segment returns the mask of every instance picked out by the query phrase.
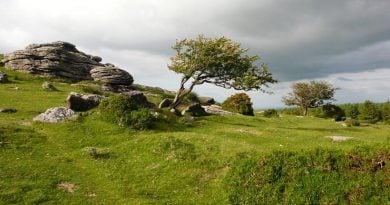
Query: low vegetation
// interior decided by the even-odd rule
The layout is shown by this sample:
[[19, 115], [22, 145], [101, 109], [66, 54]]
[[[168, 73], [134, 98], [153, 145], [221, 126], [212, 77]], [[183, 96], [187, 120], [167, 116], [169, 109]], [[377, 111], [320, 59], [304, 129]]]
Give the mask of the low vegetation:
[[[261, 115], [249, 116], [240, 115], [199, 117], [192, 121], [177, 117], [171, 113], [160, 113], [152, 128], [139, 131], [135, 124], [145, 125], [144, 118], [149, 119], [150, 112], [132, 104], [128, 99], [122, 96], [111, 97], [99, 107], [79, 114], [79, 119], [56, 124], [32, 122], [32, 118], [51, 107], [65, 106], [65, 99], [70, 92], [87, 93], [79, 84], [95, 82], [80, 82], [75, 85], [55, 79], [41, 78], [0, 68], [8, 75], [10, 83], [0, 84], [0, 107], [17, 109], [15, 113], [0, 113], [0, 204], [225, 204], [251, 202], [261, 199], [266, 191], [270, 195], [267, 202], [284, 203], [331, 203], [381, 203], [389, 200], [389, 160], [390, 126], [380, 123], [357, 127], [345, 127], [341, 123], [322, 118], [287, 115], [282, 112], [280, 117], [265, 117]], [[49, 92], [40, 87], [44, 81], [50, 81], [59, 91]], [[144, 88], [153, 98], [152, 102], [158, 102], [162, 97], [152, 89]], [[328, 136], [345, 136], [349, 140], [335, 141]], [[137, 116], [126, 116], [127, 110], [138, 111]], [[117, 126], [121, 121], [130, 126]], [[129, 118], [123, 122], [120, 117]], [[378, 165], [382, 159], [384, 163]]]
[[255, 114], [254, 113], [251, 100], [249, 96], [247, 94], [243, 93], [238, 93], [229, 97], [222, 103], [222, 107], [223, 109], [228, 111], [245, 115], [253, 116]]

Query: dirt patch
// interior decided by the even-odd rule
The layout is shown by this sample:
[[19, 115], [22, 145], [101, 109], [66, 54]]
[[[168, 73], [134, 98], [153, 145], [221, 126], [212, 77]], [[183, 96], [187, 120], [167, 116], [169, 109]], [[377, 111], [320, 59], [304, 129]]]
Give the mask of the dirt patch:
[[70, 193], [74, 193], [77, 188], [78, 187], [74, 184], [69, 182], [62, 182], [58, 184], [57, 187], [59, 189], [64, 190]]

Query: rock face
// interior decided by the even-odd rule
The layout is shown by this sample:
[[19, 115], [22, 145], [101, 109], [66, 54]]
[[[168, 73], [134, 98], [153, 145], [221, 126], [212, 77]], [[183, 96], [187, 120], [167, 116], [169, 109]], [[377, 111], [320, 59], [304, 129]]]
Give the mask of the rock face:
[[198, 97], [199, 103], [202, 105], [210, 105], [215, 104], [215, 102], [214, 98], [210, 97]]
[[15, 70], [47, 76], [55, 76], [69, 78], [73, 80], [84, 80], [91, 79], [90, 71], [93, 67], [100, 66], [105, 66], [99, 62], [103, 59], [99, 57], [86, 54], [77, 50], [75, 45], [61, 41], [43, 44], [33, 44], [28, 46], [23, 50], [16, 51], [5, 55], [3, 61], [5, 63], [5, 67]]
[[51, 108], [45, 111], [45, 113], [42, 113], [34, 118], [33, 117], [33, 121], [45, 122], [52, 123], [57, 123], [63, 121], [67, 119], [73, 119], [77, 118], [77, 114], [72, 110], [64, 107], [54, 107], [56, 108]]
[[0, 83], [4, 83], [8, 82], [8, 78], [6, 74], [4, 72], [0, 71]]
[[95, 94], [85, 95], [73, 92], [71, 92], [68, 96], [66, 100], [68, 105], [68, 108], [72, 110], [79, 111], [85, 111], [93, 108], [99, 105], [100, 101], [105, 97], [98, 95]]
[[236, 113], [233, 113], [222, 109], [220, 106], [216, 105], [210, 105], [206, 106], [202, 106], [205, 110], [207, 113], [217, 115], [224, 115], [222, 116], [229, 115], [236, 115]]
[[91, 76], [95, 81], [99, 81], [104, 83], [102, 87], [102, 89], [108, 91], [121, 92], [125, 92], [130, 90], [130, 87], [134, 81], [132, 75], [131, 75], [127, 72], [111, 64], [106, 64], [103, 66], [97, 66], [93, 68], [90, 72]]
[[159, 109], [169, 107], [172, 103], [173, 101], [167, 98], [166, 98], [162, 100], [159, 105], [158, 108], [161, 108]]
[[207, 114], [203, 107], [198, 103], [193, 103], [195, 104], [192, 104], [183, 110], [182, 113], [183, 116], [188, 115], [195, 117], [203, 116], [207, 115]]

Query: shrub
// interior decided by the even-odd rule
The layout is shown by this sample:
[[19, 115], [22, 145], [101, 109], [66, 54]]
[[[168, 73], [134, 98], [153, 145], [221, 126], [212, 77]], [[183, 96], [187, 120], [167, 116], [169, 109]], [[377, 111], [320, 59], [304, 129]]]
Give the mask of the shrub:
[[387, 102], [383, 105], [382, 112], [382, 120], [387, 123], [390, 123], [390, 103], [389, 101]]
[[150, 128], [155, 120], [154, 116], [150, 112], [149, 110], [136, 103], [131, 97], [120, 95], [116, 95], [118, 96], [113, 96], [106, 99], [101, 102], [99, 106], [99, 110], [103, 119], [107, 120], [107, 121], [115, 123], [121, 126], [129, 126], [135, 129], [141, 130], [145, 129]]
[[358, 117], [360, 113], [358, 107], [358, 105], [356, 104], [354, 105], [352, 105], [351, 109], [349, 111], [348, 116], [352, 119], [358, 119]]
[[345, 121], [346, 125], [349, 127], [356, 126], [360, 126], [360, 122], [356, 119], [349, 119]]
[[361, 107], [360, 114], [361, 112], [360, 118], [364, 121], [371, 123], [375, 123], [379, 121], [380, 119], [380, 113], [377, 107], [372, 101], [366, 100]]
[[86, 93], [96, 94], [99, 95], [103, 95], [103, 93], [99, 87], [88, 85], [84, 85], [86, 86], [82, 86], [82, 91]]
[[252, 104], [250, 97], [247, 94], [243, 93], [238, 93], [229, 97], [222, 103], [222, 107], [223, 109], [231, 112], [240, 113], [240, 114], [253, 116], [254, 115], [253, 111]]
[[298, 108], [286, 108], [282, 110], [281, 113], [288, 115], [293, 115], [298, 116], [302, 114], [302, 111]]
[[273, 109], [267, 109], [269, 110], [265, 110], [263, 114], [264, 117], [279, 117], [277, 110]]
[[336, 121], [341, 121], [345, 120], [345, 114], [344, 110], [339, 107], [335, 105], [329, 104], [327, 104], [322, 106], [322, 117], [328, 118], [332, 118]]
[[187, 101], [196, 103], [199, 102], [198, 96], [199, 95], [194, 92], [189, 93], [187, 96], [186, 95], [184, 99]]

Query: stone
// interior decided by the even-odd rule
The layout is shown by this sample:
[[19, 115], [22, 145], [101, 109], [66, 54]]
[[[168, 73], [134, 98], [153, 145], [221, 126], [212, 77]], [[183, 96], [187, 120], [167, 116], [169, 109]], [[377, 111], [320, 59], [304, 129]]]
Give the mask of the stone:
[[8, 78], [6, 74], [4, 72], [0, 71], [0, 83], [4, 83], [8, 82]]
[[345, 141], [350, 139], [353, 137], [339, 136], [329, 136], [327, 137], [331, 138], [332, 141], [335, 142]]
[[93, 68], [90, 72], [91, 77], [96, 81], [103, 82], [102, 89], [103, 90], [117, 92], [125, 92], [129, 91], [134, 80], [133, 79], [132, 75], [128, 73], [128, 72], [117, 67], [111, 64], [106, 64], [103, 66], [97, 66]]
[[194, 103], [192, 104], [183, 110], [181, 114], [184, 115], [182, 116], [189, 115], [195, 117], [206, 116], [207, 114], [204, 108], [198, 103]]
[[139, 104], [145, 107], [154, 108], [155, 106], [154, 104], [148, 101], [146, 97], [142, 92], [138, 91], [128, 91], [121, 94], [128, 96], [138, 104]]
[[159, 109], [169, 107], [172, 103], [173, 101], [167, 98], [166, 98], [162, 100], [159, 105], [158, 108], [161, 108]]
[[93, 108], [99, 105], [100, 101], [105, 98], [104, 97], [99, 95], [93, 94], [91, 94], [85, 95], [74, 92], [71, 92], [68, 96], [66, 100], [68, 105], [68, 108], [73, 110], [76, 111], [85, 111]]
[[205, 105], [207, 106], [202, 106], [205, 110], [206, 112], [210, 114], [226, 116], [227, 115], [237, 115], [237, 113], [230, 112], [222, 109], [222, 107], [217, 105]]
[[43, 113], [40, 114], [34, 118], [33, 117], [33, 121], [45, 122], [50, 123], [56, 123], [61, 122], [68, 119], [76, 119], [78, 115], [72, 110], [65, 107], [53, 107], [55, 108], [50, 108]]
[[0, 113], [13, 113], [17, 112], [17, 110], [13, 108], [0, 108]]
[[92, 79], [90, 75], [90, 70], [97, 66], [105, 66], [100, 63], [101, 59], [100, 57], [88, 55], [76, 49], [76, 45], [61, 41], [43, 44], [32, 44], [26, 47], [25, 50], [19, 50], [5, 55], [3, 61], [6, 67], [10, 69], [44, 76], [52, 76], [68, 78], [74, 80], [88, 80]]
[[44, 90], [53, 91], [57, 91], [57, 87], [56, 89], [55, 87], [52, 83], [48, 82], [44, 82], [42, 85], [42, 87]]
[[215, 104], [215, 102], [214, 98], [210, 97], [198, 97], [199, 103], [202, 105], [211, 105]]

